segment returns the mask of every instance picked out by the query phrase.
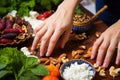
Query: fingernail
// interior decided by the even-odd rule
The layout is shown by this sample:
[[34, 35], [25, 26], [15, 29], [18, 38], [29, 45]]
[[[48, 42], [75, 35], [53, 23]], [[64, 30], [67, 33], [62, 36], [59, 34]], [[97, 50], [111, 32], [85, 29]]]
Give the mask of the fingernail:
[[103, 65], [103, 67], [107, 68], [105, 67], [109, 66], [105, 63]]
[[43, 55], [43, 53], [40, 53], [41, 58]]
[[32, 52], [34, 50], [32, 46], [31, 48]]
[[91, 55], [91, 59], [94, 59], [94, 57], [95, 56]]
[[98, 61], [95, 63], [98, 65], [100, 65], [100, 62]]
[[119, 61], [116, 61], [116, 64], [119, 65]]
[[48, 52], [47, 51], [46, 56], [50, 56]]

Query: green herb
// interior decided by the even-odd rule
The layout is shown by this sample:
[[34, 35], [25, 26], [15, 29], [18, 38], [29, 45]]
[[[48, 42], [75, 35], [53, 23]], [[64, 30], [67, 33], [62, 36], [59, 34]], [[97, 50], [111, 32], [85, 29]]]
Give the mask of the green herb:
[[13, 48], [5, 47], [7, 48], [0, 49], [0, 80], [41, 80], [41, 77], [49, 74], [49, 72], [47, 68], [43, 65], [38, 63], [38, 58], [30, 57], [25, 56], [24, 53], [18, 50], [16, 49], [18, 48]]
[[[29, 11], [33, 10], [38, 12], [40, 12], [38, 13], [43, 12], [47, 10], [54, 10], [55, 11], [56, 10], [58, 6], [63, 0], [8, 0], [10, 1], [6, 0], [1, 0], [0, 3], [0, 15], [1, 17], [5, 15], [9, 12], [13, 10], [17, 10], [18, 11], [17, 14], [21, 16], [28, 16], [29, 15]], [[76, 9], [75, 13], [81, 13], [81, 12], [79, 5]]]
[[79, 5], [76, 7], [75, 14], [83, 14], [83, 13], [80, 8], [80, 5]]
[[6, 15], [7, 13], [13, 10], [17, 10], [19, 12], [17, 14], [21, 16], [28, 16], [29, 12], [29, 11], [33, 10], [37, 10], [38, 12], [48, 10], [55, 10], [57, 7], [63, 0], [8, 0], [10, 1], [6, 0], [1, 0], [0, 3], [0, 16]]

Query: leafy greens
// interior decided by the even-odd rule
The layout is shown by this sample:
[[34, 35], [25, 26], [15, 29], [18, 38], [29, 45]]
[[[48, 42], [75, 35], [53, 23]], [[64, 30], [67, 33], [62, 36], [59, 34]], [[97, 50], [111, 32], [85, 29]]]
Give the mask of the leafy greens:
[[6, 0], [1, 0], [0, 3], [0, 15], [2, 16], [13, 10], [17, 10], [18, 11], [18, 15], [23, 16], [28, 16], [30, 10], [42, 11], [49, 10], [55, 10], [57, 8], [58, 4], [62, 3], [60, 2], [64, 0], [8, 0], [10, 1]]
[[49, 71], [48, 70], [44, 65], [40, 64], [39, 65], [38, 58], [32, 57], [28, 57], [24, 55], [24, 53], [18, 50], [16, 49], [18, 48], [14, 48], [6, 47], [7, 48], [0, 49], [0, 80], [32, 80], [30, 79], [35, 80], [41, 80], [41, 76], [44, 76], [49, 74]]

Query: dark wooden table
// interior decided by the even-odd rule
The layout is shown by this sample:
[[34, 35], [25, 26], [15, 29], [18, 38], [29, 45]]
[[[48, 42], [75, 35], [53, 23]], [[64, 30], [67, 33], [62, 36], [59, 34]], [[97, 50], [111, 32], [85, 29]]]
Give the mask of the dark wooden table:
[[[88, 39], [82, 40], [73, 40], [74, 36], [73, 38], [73, 34], [71, 34], [72, 37], [70, 39], [67, 43], [64, 49], [56, 48], [55, 49], [53, 52], [54, 53], [50, 56], [54, 57], [58, 57], [60, 54], [64, 53], [68, 53], [67, 54], [70, 59], [72, 57], [70, 56], [73, 50], [77, 50], [78, 49], [80, 45], [84, 45], [88, 48], [91, 47], [97, 38], [95, 34], [97, 32], [101, 32], [101, 33], [105, 31], [108, 27], [103, 23], [104, 22], [99, 19], [98, 19], [93, 22], [92, 29], [87, 32], [87, 35]], [[114, 56], [113, 59], [109, 67], [105, 70], [106, 74], [106, 76], [104, 77], [99, 76], [99, 74], [97, 73], [94, 79], [95, 80], [120, 80], [120, 75], [117, 77], [113, 78], [113, 77], [109, 75], [109, 69], [111, 66], [120, 67], [120, 66], [118, 66], [114, 64], [115, 58]], [[83, 8], [81, 9], [87, 14], [91, 16], [93, 16], [93, 14], [92, 14], [87, 10]], [[96, 60], [92, 60], [90, 58], [86, 59], [86, 60], [93, 64], [97, 61]], [[85, 53], [87, 51], [86, 49]]]
[[[97, 38], [95, 34], [97, 32], [101, 32], [101, 33], [105, 31], [108, 27], [99, 19], [95, 20], [92, 24], [92, 28], [88, 31], [87, 32], [86, 31], [87, 35], [88, 38], [84, 40], [74, 40], [74, 36], [79, 34], [73, 34], [75, 33], [71, 34], [71, 36], [64, 49], [63, 49], [56, 47], [53, 52], [51, 56], [52, 57], [57, 58], [60, 54], [65, 53], [66, 53], [69, 59], [71, 59], [71, 54], [73, 50], [75, 50], [79, 49], [80, 44], [81, 45], [85, 45], [87, 48], [84, 53], [86, 53], [88, 48], [91, 47]], [[110, 65], [108, 69], [106, 69], [106, 76], [104, 77], [99, 76], [98, 73], [95, 75], [95, 79], [93, 80], [120, 80], [120, 76], [119, 76], [115, 78], [111, 77], [109, 74], [109, 69], [111, 65], [112, 67], [112, 65], [116, 67], [120, 67], [120, 66], [115, 65], [114, 62], [115, 56], [114, 58]], [[82, 7], [81, 9], [87, 14], [90, 16], [93, 16], [93, 14], [92, 14], [87, 10]], [[86, 60], [93, 64], [97, 61], [95, 60], [91, 60], [90, 58], [86, 58]], [[30, 44], [32, 41], [32, 39], [30, 43], [29, 41], [29, 46], [32, 44]]]

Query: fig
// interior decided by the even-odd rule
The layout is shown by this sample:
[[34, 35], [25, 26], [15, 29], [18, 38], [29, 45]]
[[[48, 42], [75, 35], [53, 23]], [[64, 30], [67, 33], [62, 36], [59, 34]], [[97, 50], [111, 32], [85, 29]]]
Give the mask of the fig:
[[0, 43], [4, 44], [8, 43], [12, 43], [13, 41], [13, 40], [2, 38], [4, 39], [0, 39]]
[[3, 30], [4, 27], [2, 23], [0, 21], [0, 31]]
[[10, 33], [15, 33], [19, 34], [21, 32], [16, 28], [8, 28], [4, 30], [3, 33], [3, 34]]
[[14, 39], [17, 35], [17, 33], [7, 33], [0, 36], [3, 38], [10, 39]]
[[12, 28], [13, 22], [11, 20], [7, 19], [6, 22], [6, 28]]

